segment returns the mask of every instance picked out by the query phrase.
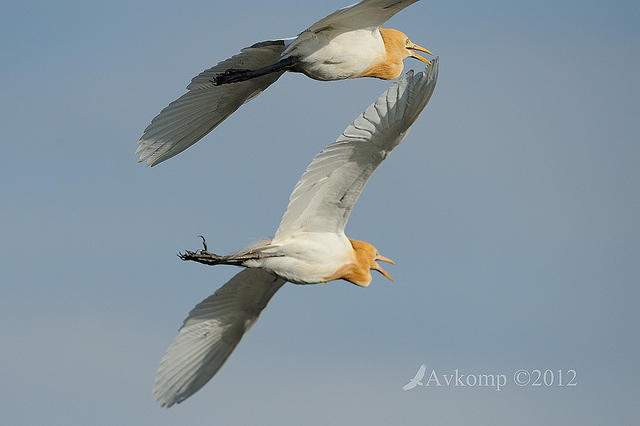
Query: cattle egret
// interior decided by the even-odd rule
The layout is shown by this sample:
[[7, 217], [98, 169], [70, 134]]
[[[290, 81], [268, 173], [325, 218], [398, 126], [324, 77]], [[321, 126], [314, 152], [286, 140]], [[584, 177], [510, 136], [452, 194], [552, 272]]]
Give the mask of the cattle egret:
[[379, 28], [395, 14], [418, 0], [364, 0], [359, 3], [339, 10], [317, 22], [294, 38], [264, 41], [242, 49], [241, 53], [219, 63], [195, 77], [187, 87], [188, 92], [170, 104], [155, 117], [140, 138], [136, 152], [139, 157], [139, 162], [146, 161], [147, 165], [153, 166], [174, 156], [191, 146], [211, 131], [242, 105], [255, 97], [273, 83], [286, 71], [303, 73], [316, 80], [336, 80], [361, 77], [374, 77], [384, 79], [393, 79], [399, 76], [403, 69], [403, 60], [409, 56], [428, 63], [430, 62], [415, 51], [431, 53], [426, 49], [411, 42], [401, 31]]
[[184, 260], [192, 260], [209, 265], [228, 264], [246, 267], [191, 311], [161, 361], [153, 392], [163, 407], [181, 402], [198, 390], [216, 374], [246, 332], [254, 323], [274, 293], [287, 281], [299, 284], [322, 283], [342, 279], [366, 288], [372, 280], [371, 269], [391, 278], [377, 261], [393, 262], [380, 254], [371, 243], [346, 238], [344, 229], [351, 211], [369, 177], [392, 149], [400, 143], [431, 97], [437, 80], [438, 58], [428, 70], [414, 75], [412, 70], [387, 90], [350, 125], [338, 139], [315, 157], [292, 192], [289, 204], [274, 238], [227, 256], [220, 256], [209, 252], [203, 237], [204, 249], [179, 255]]

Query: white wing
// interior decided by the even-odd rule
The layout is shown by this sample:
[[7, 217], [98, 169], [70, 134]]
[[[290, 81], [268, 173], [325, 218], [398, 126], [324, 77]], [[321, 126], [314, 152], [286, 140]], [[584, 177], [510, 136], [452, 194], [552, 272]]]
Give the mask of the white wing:
[[305, 31], [316, 32], [329, 28], [336, 30], [343, 29], [347, 30], [360, 29], [372, 27], [378, 27], [382, 25], [394, 15], [403, 9], [419, 0], [364, 0], [356, 4], [340, 9], [317, 22]]
[[429, 100], [435, 87], [438, 71], [438, 57], [429, 69], [415, 75], [410, 71], [401, 79], [394, 83], [348, 127], [340, 137], [315, 157], [292, 192], [289, 204], [275, 236], [274, 241], [296, 232], [319, 232], [342, 233], [351, 211], [368, 179], [377, 167], [394, 147], [400, 143]]
[[183, 401], [198, 390], [211, 379], [222, 366], [241, 339], [244, 333], [250, 328], [273, 295], [286, 281], [262, 269], [248, 268], [239, 273], [213, 294], [198, 304], [189, 314], [178, 334], [169, 347], [161, 361], [154, 386], [153, 393], [162, 406], [169, 406]]
[[255, 69], [270, 65], [278, 61], [285, 48], [285, 40], [276, 40], [259, 43], [244, 49], [238, 54], [204, 71], [194, 78], [187, 87], [189, 91], [163, 109], [145, 130], [138, 143], [136, 154], [139, 154], [139, 161], [146, 161], [148, 166], [153, 166], [176, 155], [191, 146], [216, 127], [243, 104], [259, 94], [280, 77], [283, 72], [277, 72], [243, 82], [214, 86], [210, 81], [215, 75], [231, 68], [242, 69]]

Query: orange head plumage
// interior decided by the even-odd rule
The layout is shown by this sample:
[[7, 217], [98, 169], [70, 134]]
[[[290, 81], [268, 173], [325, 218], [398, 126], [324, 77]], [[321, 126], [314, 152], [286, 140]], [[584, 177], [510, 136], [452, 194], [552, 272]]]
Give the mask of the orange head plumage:
[[362, 73], [353, 77], [373, 77], [388, 80], [398, 77], [403, 72], [403, 60], [409, 57], [413, 57], [430, 65], [430, 62], [415, 51], [425, 52], [431, 55], [430, 51], [414, 43], [402, 32], [394, 29], [379, 28], [384, 43], [386, 55]]
[[388, 262], [393, 264], [393, 261], [379, 254], [377, 249], [371, 244], [367, 242], [349, 239], [354, 251], [355, 262], [349, 265], [340, 278], [344, 279], [360, 286], [368, 286], [372, 279], [370, 270], [376, 270], [390, 280], [393, 280], [389, 275], [376, 261]]

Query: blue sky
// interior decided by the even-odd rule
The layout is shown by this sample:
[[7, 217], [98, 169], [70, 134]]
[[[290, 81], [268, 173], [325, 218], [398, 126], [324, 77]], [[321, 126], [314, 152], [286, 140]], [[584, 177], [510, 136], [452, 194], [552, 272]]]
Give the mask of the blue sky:
[[[288, 74], [191, 149], [152, 169], [135, 163], [136, 141], [153, 116], [180, 94], [193, 75], [257, 41], [293, 35], [345, 3], [339, 2], [275, 2], [37, 2], [5, 4], [0, 22], [3, 152], [0, 170], [2, 253], [0, 314], [2, 423], [17, 425], [323, 424], [395, 424], [564, 425], [635, 424], [638, 417], [638, 262], [640, 242], [638, 67], [640, 5], [632, 1], [478, 2], [420, 1], [388, 22], [440, 56], [440, 77], [434, 96], [410, 134], [372, 177], [350, 219], [347, 235], [370, 241], [398, 263], [388, 269], [395, 283], [377, 277], [366, 290], [340, 281], [324, 286], [284, 286], [216, 378], [187, 402], [165, 411], [156, 404], [150, 392], [159, 360], [189, 310], [237, 271], [230, 267], [210, 268], [178, 261], [176, 251], [198, 247], [197, 233], [207, 235], [210, 248], [225, 253], [274, 234], [289, 194], [306, 165], [390, 84], [374, 79], [326, 83]], [[510, 382], [503, 391], [472, 387], [400, 389], [422, 363], [442, 373], [510, 374], [519, 369], [577, 370], [577, 387], [519, 387]]]

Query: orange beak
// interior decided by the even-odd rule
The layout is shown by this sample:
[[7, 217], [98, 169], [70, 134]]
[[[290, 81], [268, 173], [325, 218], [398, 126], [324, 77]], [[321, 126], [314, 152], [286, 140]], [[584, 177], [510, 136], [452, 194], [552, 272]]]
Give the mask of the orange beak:
[[[432, 53], [428, 50], [420, 46], [413, 43], [410, 43], [407, 47], [407, 49], [420, 51], [432, 55]], [[431, 62], [426, 59], [420, 55], [414, 52], [410, 52], [410, 56], [428, 64], [431, 65]]]
[[[377, 263], [375, 263], [375, 267], [374, 269], [381, 273], [384, 276], [391, 281], [393, 281], [393, 280], [387, 272]], [[387, 262], [392, 264], [396, 263], [392, 260], [378, 254], [374, 259], [376, 261], [380, 261]]]

